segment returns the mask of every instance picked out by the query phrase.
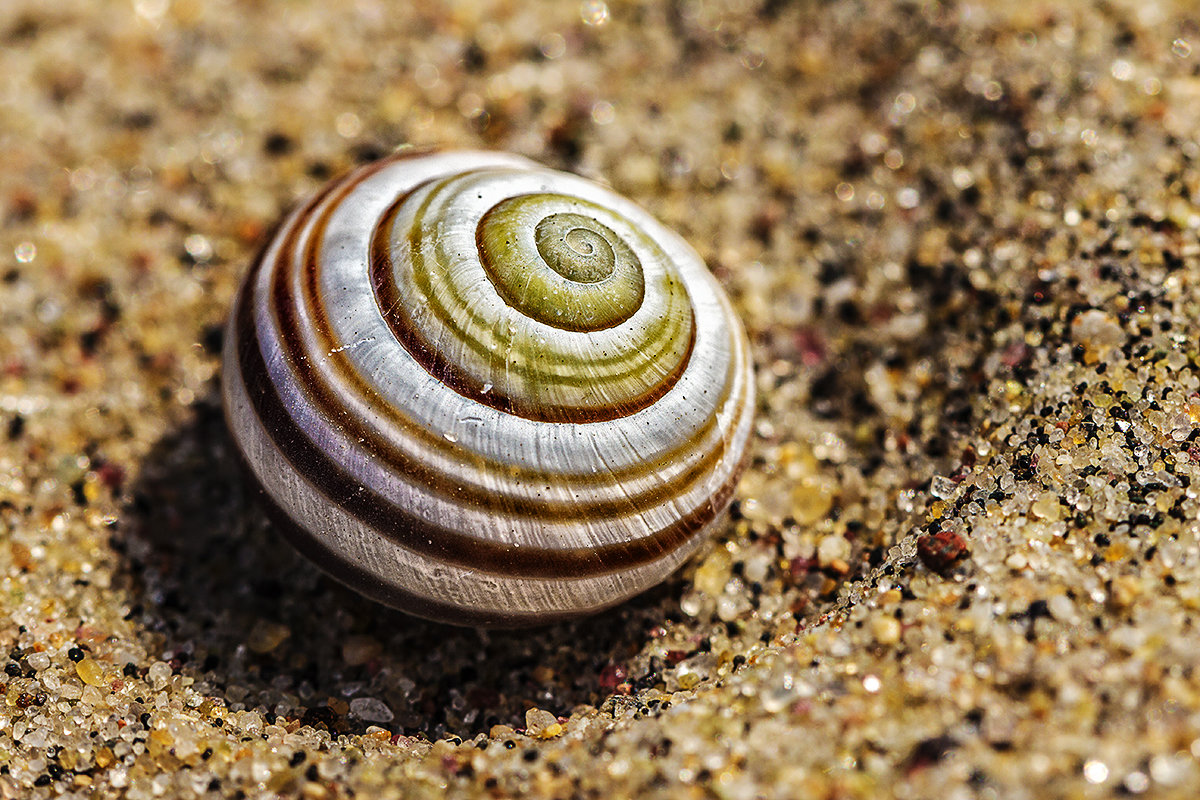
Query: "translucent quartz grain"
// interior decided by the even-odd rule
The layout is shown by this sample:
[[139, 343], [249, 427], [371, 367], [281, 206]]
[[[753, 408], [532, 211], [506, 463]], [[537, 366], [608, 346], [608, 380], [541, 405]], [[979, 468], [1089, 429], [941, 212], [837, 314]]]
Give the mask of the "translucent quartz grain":
[[103, 666], [93, 658], [84, 658], [75, 665], [76, 672], [82, 681], [91, 686], [102, 686], [105, 682], [105, 674]]

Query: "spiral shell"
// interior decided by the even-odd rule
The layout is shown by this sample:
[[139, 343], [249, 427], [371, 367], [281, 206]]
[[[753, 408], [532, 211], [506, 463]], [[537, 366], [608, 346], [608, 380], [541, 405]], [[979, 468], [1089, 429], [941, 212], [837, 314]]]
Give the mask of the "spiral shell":
[[224, 406], [233, 435], [276, 520], [301, 550], [337, 578], [370, 597], [415, 614], [458, 624], [527, 625], [600, 610], [662, 581], [692, 553], [730, 499], [744, 464], [754, 404], [748, 343], [727, 299], [692, 249], [631, 202], [596, 184], [505, 153], [403, 151], [336, 180], [286, 219], [245, 280], [231, 316], [224, 353]]

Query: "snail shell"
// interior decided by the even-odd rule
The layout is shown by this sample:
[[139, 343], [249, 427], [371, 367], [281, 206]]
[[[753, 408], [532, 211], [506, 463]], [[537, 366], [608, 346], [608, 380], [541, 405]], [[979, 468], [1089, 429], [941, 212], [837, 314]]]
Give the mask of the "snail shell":
[[743, 468], [752, 416], [753, 386], [747, 339], [725, 295], [692, 249], [635, 205], [601, 186], [509, 154], [402, 151], [333, 182], [287, 218], [246, 278], [231, 315], [224, 353], [224, 401], [232, 434], [274, 517], [302, 552], [338, 579], [376, 600], [421, 616], [461, 624], [522, 625], [590, 613], [612, 605], [663, 580], [693, 552], [728, 503]]

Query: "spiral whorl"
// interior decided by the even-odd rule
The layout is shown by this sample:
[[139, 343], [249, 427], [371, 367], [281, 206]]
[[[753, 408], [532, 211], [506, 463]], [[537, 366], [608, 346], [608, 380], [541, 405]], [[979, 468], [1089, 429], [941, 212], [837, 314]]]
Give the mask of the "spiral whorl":
[[687, 557], [732, 495], [744, 458], [753, 402], [747, 341], [723, 294], [692, 250], [632, 203], [595, 184], [509, 155], [472, 152], [402, 153], [350, 173], [288, 217], [247, 278], [231, 319], [225, 358], [225, 406], [235, 438], [270, 506], [301, 549], [336, 576], [368, 595], [419, 614], [463, 624], [520, 624], [603, 609], [663, 579]]

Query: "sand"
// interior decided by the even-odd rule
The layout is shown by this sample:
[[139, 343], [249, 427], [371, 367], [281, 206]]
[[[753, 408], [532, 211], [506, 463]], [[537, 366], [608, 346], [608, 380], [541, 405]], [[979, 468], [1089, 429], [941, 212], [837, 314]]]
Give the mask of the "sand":
[[[1200, 794], [1200, 631], [1200, 347], [1200, 19], [1188, 3], [576, 2], [457, 4], [67, 0], [5, 3], [0, 12], [0, 721], [0, 798], [397, 797], [1041, 798]], [[464, 630], [423, 622], [359, 598], [296, 554], [270, 526], [241, 477], [219, 404], [222, 327], [241, 274], [280, 216], [336, 174], [406, 144], [501, 148], [606, 182], [684, 234], [729, 292], [752, 338], [759, 393], [753, 460], [715, 540], [668, 583], [596, 619], [518, 632]]]

